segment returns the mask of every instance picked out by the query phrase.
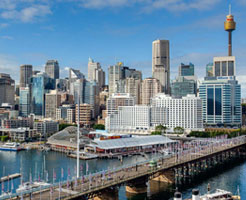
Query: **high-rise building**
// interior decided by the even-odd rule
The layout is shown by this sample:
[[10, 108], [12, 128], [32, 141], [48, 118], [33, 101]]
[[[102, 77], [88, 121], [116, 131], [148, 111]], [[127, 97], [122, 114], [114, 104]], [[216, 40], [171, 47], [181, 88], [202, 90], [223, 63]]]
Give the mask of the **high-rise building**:
[[20, 116], [27, 117], [31, 112], [31, 92], [29, 87], [21, 87], [20, 90], [20, 99], [19, 106]]
[[206, 66], [206, 77], [212, 77], [213, 75], [213, 63], [208, 63]]
[[155, 128], [155, 126], [162, 124], [167, 124], [167, 118], [166, 111], [167, 111], [165, 107], [153, 107], [145, 105], [137, 105], [133, 106], [122, 106], [118, 107], [118, 111], [117, 112], [106, 117], [106, 130], [109, 132], [121, 131], [124, 132], [130, 131], [130, 132], [134, 131], [140, 133], [146, 131], [148, 131]]
[[136, 101], [136, 104], [140, 104], [141, 102], [141, 81], [142, 80], [131, 77], [129, 77], [125, 79], [126, 83], [125, 88], [125, 92], [130, 94], [131, 96], [135, 97]]
[[218, 76], [235, 76], [236, 74], [236, 70], [235, 57], [233, 56], [227, 56], [225, 57], [214, 57], [213, 71], [213, 75], [217, 77]]
[[0, 107], [3, 103], [7, 103], [13, 105], [14, 105], [15, 88], [15, 81], [12, 79], [11, 78], [9, 74], [0, 73]]
[[170, 92], [170, 64], [169, 45], [169, 41], [167, 40], [154, 40], [152, 44], [152, 77], [155, 78], [160, 81], [162, 87], [162, 91], [169, 94]]
[[105, 84], [105, 73], [101, 67], [100, 63], [98, 62], [94, 62], [93, 59], [89, 58], [88, 67], [88, 79], [89, 81], [93, 81], [97, 82], [100, 89], [101, 90]]
[[199, 88], [199, 95], [203, 102], [203, 116], [204, 124], [211, 126], [240, 126], [241, 122], [241, 87], [238, 83], [234, 76], [229, 77], [211, 77], [203, 81]]
[[159, 80], [154, 78], [147, 78], [143, 80], [141, 86], [141, 104], [148, 105], [150, 104], [150, 100], [157, 94], [161, 92], [161, 84]]
[[51, 78], [55, 79], [59, 79], [59, 64], [57, 60], [48, 60], [46, 63], [45, 70], [46, 74]]
[[79, 109], [79, 116], [78, 113], [78, 104], [76, 104], [75, 114], [76, 118], [76, 123], [78, 120], [78, 115], [79, 117], [79, 123], [82, 125], [86, 126], [90, 126], [92, 123], [92, 106], [89, 104], [80, 104]]
[[181, 64], [179, 67], [179, 76], [194, 76], [194, 64], [190, 63], [187, 65], [186, 65], [182, 63]]
[[119, 106], [134, 106], [136, 104], [136, 100], [134, 96], [133, 98], [129, 93], [113, 93], [107, 100], [107, 113], [108, 117], [109, 115], [114, 113], [117, 112]]
[[45, 94], [45, 116], [46, 118], [50, 118], [55, 120], [56, 118], [56, 110], [61, 104], [61, 95], [56, 91], [58, 90], [51, 90], [50, 92]]
[[184, 97], [188, 95], [189, 94], [193, 94], [197, 95], [197, 81], [194, 79], [189, 79], [184, 76], [180, 76], [175, 79], [177, 80], [172, 81], [171, 88], [171, 93], [173, 97]]
[[199, 130], [203, 129], [202, 112], [203, 105], [202, 104], [202, 100], [194, 95], [188, 95], [185, 97], [179, 98], [175, 98], [168, 95], [162, 94], [164, 93], [158, 93], [151, 101], [151, 105], [157, 107], [165, 107], [167, 110], [167, 122], [166, 126], [173, 129], [176, 127], [181, 127], [185, 129], [192, 130]]
[[31, 79], [33, 71], [33, 66], [31, 65], [21, 65], [20, 68], [20, 87], [29, 87], [29, 86]]
[[44, 116], [45, 114], [45, 93], [48, 93], [50, 89], [51, 90], [54, 90], [55, 88], [55, 79], [50, 78], [46, 73], [38, 73], [38, 74], [32, 77], [31, 79], [31, 83], [32, 87], [31, 92], [32, 112], [32, 113], [38, 116]]
[[66, 105], [63, 105], [56, 109], [56, 120], [61, 121], [65, 121], [67, 123], [71, 123], [75, 122], [75, 106], [73, 105], [69, 105], [70, 104]]
[[56, 79], [56, 89], [59, 91], [64, 91], [65, 92], [69, 90], [69, 81], [66, 77], [66, 79]]
[[142, 73], [139, 71], [135, 69], [131, 69], [128, 67], [124, 66], [122, 62], [118, 62], [117, 64], [108, 68], [108, 72], [109, 88], [109, 95], [111, 95], [113, 93], [119, 93], [125, 92], [125, 83], [126, 85], [125, 79], [129, 77], [137, 79], [142, 80]]

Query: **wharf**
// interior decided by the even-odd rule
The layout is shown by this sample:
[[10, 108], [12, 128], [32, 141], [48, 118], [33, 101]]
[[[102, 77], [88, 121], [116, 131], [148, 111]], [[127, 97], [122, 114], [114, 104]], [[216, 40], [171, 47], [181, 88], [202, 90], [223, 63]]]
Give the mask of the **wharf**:
[[4, 182], [8, 180], [13, 179], [20, 177], [21, 177], [21, 174], [20, 173], [16, 173], [8, 176], [5, 176], [0, 178], [0, 182]]

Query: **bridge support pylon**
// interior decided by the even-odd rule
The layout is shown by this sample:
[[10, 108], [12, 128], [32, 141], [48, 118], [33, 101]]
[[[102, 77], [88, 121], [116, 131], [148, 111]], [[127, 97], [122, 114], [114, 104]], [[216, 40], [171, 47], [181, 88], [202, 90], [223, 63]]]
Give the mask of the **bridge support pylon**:
[[118, 194], [118, 188], [109, 188], [101, 192], [96, 196], [89, 200], [117, 200], [119, 199]]
[[175, 172], [173, 170], [170, 170], [166, 171], [162, 173], [158, 174], [160, 175], [156, 177], [152, 179], [151, 180], [151, 181], [155, 181], [162, 182], [166, 183], [171, 184], [175, 183]]
[[146, 184], [148, 180], [147, 181], [147, 177], [141, 177], [143, 178], [139, 178], [135, 180], [133, 181], [135, 182], [130, 181], [132, 182], [127, 182], [126, 187], [126, 193], [135, 194], [139, 194], [146, 193], [147, 191], [147, 184]]

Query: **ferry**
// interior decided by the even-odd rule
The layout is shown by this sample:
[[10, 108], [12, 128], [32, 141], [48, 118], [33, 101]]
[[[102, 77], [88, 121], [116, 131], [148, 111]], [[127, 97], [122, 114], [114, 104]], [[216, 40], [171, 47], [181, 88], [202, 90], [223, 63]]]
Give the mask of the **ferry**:
[[6, 143], [2, 145], [0, 145], [0, 150], [7, 151], [19, 151], [24, 149], [19, 145], [21, 144], [13, 142], [9, 142], [7, 143]]
[[7, 198], [11, 198], [12, 193], [10, 192], [4, 192], [0, 195], [0, 199], [2, 199], [3, 197], [3, 199]]
[[[192, 199], [185, 199], [188, 200], [241, 200], [241, 198], [239, 193], [239, 191], [237, 195], [234, 195], [230, 192], [225, 190], [217, 189], [212, 193], [211, 194], [209, 190], [208, 193], [203, 195], [200, 195], [200, 193], [198, 189], [194, 189], [192, 192]], [[182, 200], [182, 194], [179, 192], [175, 192], [174, 196], [174, 200]]]

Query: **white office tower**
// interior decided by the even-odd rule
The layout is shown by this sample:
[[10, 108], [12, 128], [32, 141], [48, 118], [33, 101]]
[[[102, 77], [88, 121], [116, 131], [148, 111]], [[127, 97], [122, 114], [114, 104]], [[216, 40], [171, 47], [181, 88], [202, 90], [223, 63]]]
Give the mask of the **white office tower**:
[[176, 127], [181, 127], [187, 130], [199, 130], [203, 129], [202, 110], [202, 100], [194, 95], [187, 95], [186, 97], [178, 98], [174, 98], [168, 95], [161, 93], [155, 96], [151, 101], [151, 105], [157, 107], [163, 107], [167, 108], [167, 122], [166, 126], [171, 129], [175, 128]]
[[88, 79], [89, 81], [93, 81], [97, 82], [100, 89], [102, 89], [105, 84], [105, 73], [101, 67], [100, 63], [98, 62], [94, 62], [94, 60], [93, 59], [89, 58], [88, 65]]
[[128, 93], [113, 93], [107, 100], [107, 106], [106, 104], [107, 112], [108, 117], [109, 115], [114, 113], [117, 112], [119, 106], [134, 106], [136, 103], [136, 99]]
[[106, 130], [109, 132], [121, 132], [128, 133], [126, 132], [133, 133], [146, 133], [151, 129], [153, 130], [155, 126], [159, 125], [160, 124], [166, 124], [166, 108], [162, 107], [154, 107], [143, 105], [137, 105], [133, 106], [122, 106], [118, 107], [118, 111], [116, 113], [109, 115], [106, 119]]
[[152, 44], [152, 76], [160, 81], [162, 87], [162, 91], [167, 94], [170, 94], [170, 64], [169, 45], [169, 41], [167, 40], [154, 40]]

